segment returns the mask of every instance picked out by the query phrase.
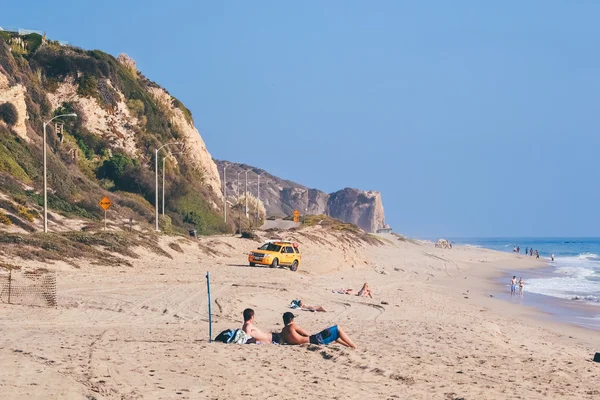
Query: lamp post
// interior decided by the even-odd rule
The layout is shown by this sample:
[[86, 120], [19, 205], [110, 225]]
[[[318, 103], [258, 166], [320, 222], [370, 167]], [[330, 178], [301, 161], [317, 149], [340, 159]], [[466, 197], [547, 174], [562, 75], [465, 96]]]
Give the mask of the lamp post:
[[262, 174], [258, 174], [257, 188], [257, 192], [256, 211], [256, 215], [257, 225], [258, 227], [259, 219], [259, 211], [260, 193], [260, 178], [265, 172], [260, 173]]
[[[164, 217], [165, 201], [165, 161], [169, 156], [167, 156], [162, 158], [162, 214]], [[171, 153], [170, 156], [173, 156], [176, 154], [180, 154], [184, 152], [178, 152], [176, 153]]]
[[55, 119], [62, 117], [77, 117], [77, 114], [73, 113], [66, 114], [62, 114], [54, 117], [48, 121], [43, 123], [43, 180], [44, 202], [44, 233], [48, 233], [47, 222], [47, 142], [46, 144], [47, 138], [46, 129], [47, 125]]
[[158, 152], [163, 148], [167, 146], [174, 145], [183, 145], [179, 142], [168, 143], [163, 145], [155, 150], [155, 231], [159, 233], [159, 213], [158, 209], [159, 205], [159, 201], [158, 174]]
[[309, 189], [306, 189], [307, 197], [307, 202], [304, 215], [303, 218], [303, 223], [305, 223], [305, 218], [308, 211], [309, 203], [310, 199], [309, 201]]
[[223, 171], [224, 171], [223, 178], [224, 183], [223, 184], [223, 194], [224, 200], [223, 198], [224, 210], [224, 221], [226, 224], [227, 220], [227, 207], [226, 188], [226, 183], [227, 185], [226, 176], [226, 171], [230, 164], [226, 165], [225, 164]]
[[252, 172], [252, 170], [246, 170], [245, 173], [245, 210], [246, 218], [248, 218], [248, 179], [247, 174], [250, 172]]
[[240, 182], [240, 179], [239, 178], [241, 173], [245, 172], [243, 171], [239, 171], [237, 174], [237, 198], [239, 199]]

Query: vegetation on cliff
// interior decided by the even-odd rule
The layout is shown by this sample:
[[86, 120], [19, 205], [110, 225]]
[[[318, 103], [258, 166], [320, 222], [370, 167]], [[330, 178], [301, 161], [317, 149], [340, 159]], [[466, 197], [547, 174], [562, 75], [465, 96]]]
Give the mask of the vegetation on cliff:
[[[20, 113], [11, 102], [0, 102], [0, 181], [3, 193], [15, 202], [19, 199], [32, 209], [43, 204], [42, 183], [42, 142], [43, 122], [59, 114], [75, 112], [79, 117], [62, 119], [62, 130], [56, 131], [54, 124], [48, 125], [48, 184], [51, 189], [48, 196], [50, 209], [62, 214], [90, 219], [100, 219], [103, 213], [96, 203], [103, 196], [108, 194], [115, 205], [111, 210], [115, 216], [153, 222], [154, 186], [154, 150], [163, 144], [180, 140], [180, 127], [173, 123], [172, 112], [151, 91], [160, 87], [139, 73], [132, 62], [120, 62], [115, 57], [97, 50], [88, 51], [45, 40], [35, 33], [19, 39], [4, 32], [0, 37], [0, 78], [7, 79], [7, 88], [19, 85], [24, 88], [26, 111], [26, 136], [16, 133], [14, 126]], [[217, 206], [221, 203], [216, 194], [204, 185], [202, 168], [188, 164], [185, 154], [173, 155], [177, 161], [167, 163], [166, 175], [165, 212], [170, 215], [174, 230], [183, 231], [194, 227], [201, 234], [206, 234], [231, 231], [233, 227], [224, 224]], [[75, 85], [78, 98], [94, 99], [96, 106], [109, 115], [115, 114], [121, 104], [125, 104], [134, 122], [124, 127], [134, 138], [134, 151], [128, 151], [117, 143], [113, 125], [105, 128], [114, 135], [104, 135], [86, 129], [86, 118], [91, 118], [90, 111], [76, 101], [66, 101], [54, 109], [47, 94], [55, 93], [64, 84]], [[173, 106], [181, 110], [189, 124], [193, 121], [190, 111], [179, 101], [169, 96]]]

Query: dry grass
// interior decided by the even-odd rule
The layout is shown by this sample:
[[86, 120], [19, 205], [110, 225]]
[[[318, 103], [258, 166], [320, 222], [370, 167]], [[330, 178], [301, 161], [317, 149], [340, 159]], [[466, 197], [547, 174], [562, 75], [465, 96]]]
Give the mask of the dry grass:
[[176, 243], [172, 242], [174, 243], [170, 243], [168, 246], [173, 250], [180, 253], [184, 253], [184, 252], [180, 245]]
[[73, 260], [91, 259], [95, 264], [108, 265], [132, 265], [125, 257], [138, 258], [138, 254], [133, 250], [138, 246], [168, 258], [173, 257], [158, 245], [158, 236], [146, 233], [142, 235], [137, 233], [132, 234], [120, 232], [87, 232], [43, 233], [23, 234], [0, 232], [0, 243], [6, 255], [18, 257], [23, 259], [43, 262], [54, 261], [63, 261], [74, 266], [78, 266]]

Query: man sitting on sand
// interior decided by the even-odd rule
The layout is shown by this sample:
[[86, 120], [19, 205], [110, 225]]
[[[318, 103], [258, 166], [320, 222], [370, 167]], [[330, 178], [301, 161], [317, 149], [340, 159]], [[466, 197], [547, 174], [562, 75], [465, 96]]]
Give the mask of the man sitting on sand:
[[254, 324], [254, 310], [249, 308], [248, 308], [243, 311], [244, 323], [241, 329], [249, 336], [254, 337], [255, 342], [266, 343], [272, 343], [273, 339], [273, 334], [264, 332], [257, 328]]
[[283, 342], [292, 345], [299, 345], [309, 343], [319, 345], [327, 345], [334, 342], [356, 349], [356, 346], [341, 328], [335, 325], [324, 330], [316, 334], [311, 335], [294, 323], [294, 315], [290, 312], [283, 313], [283, 319], [285, 326], [281, 332], [280, 337]]

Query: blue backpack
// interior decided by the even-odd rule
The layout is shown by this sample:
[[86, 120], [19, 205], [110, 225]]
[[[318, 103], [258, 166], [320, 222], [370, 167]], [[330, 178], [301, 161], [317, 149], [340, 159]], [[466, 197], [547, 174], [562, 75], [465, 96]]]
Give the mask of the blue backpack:
[[235, 334], [235, 330], [227, 329], [226, 329], [216, 336], [215, 341], [225, 343], [229, 343], [233, 338]]

